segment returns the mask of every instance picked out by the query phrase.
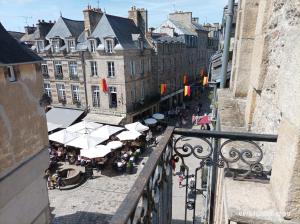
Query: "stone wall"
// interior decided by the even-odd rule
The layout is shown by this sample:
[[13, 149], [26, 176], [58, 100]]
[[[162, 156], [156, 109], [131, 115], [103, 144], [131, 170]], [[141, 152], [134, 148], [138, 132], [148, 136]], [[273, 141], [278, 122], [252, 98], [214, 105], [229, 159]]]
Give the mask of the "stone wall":
[[43, 224], [49, 223], [49, 212], [46, 182], [44, 178], [44, 170], [48, 167], [49, 157], [47, 148], [48, 144], [48, 136], [44, 109], [39, 102], [43, 93], [42, 77], [39, 65], [33, 64], [13, 65], [16, 76], [16, 81], [10, 82], [6, 76], [3, 67], [0, 67], [0, 199], [0, 223], [11, 224], [39, 223]]
[[[257, 199], [257, 207], [261, 204], [259, 200], [270, 201], [274, 215], [262, 223], [275, 223], [274, 218], [282, 223], [299, 223], [300, 205], [300, 177], [299, 172], [300, 156], [300, 99], [300, 78], [298, 74], [300, 70], [299, 60], [300, 56], [300, 51], [298, 47], [300, 43], [300, 2], [296, 0], [269, 0], [251, 1], [250, 6], [243, 9], [243, 5], [247, 5], [248, 0], [243, 0], [237, 26], [238, 30], [237, 36], [244, 30], [252, 33], [252, 47], [248, 45], [249, 41], [239, 42], [239, 36], [235, 48], [235, 57], [233, 61], [233, 69], [231, 87], [234, 96], [245, 97], [246, 101], [245, 116], [245, 122], [247, 130], [255, 133], [278, 134], [278, 139], [276, 146], [269, 144], [263, 144], [265, 163], [272, 170], [271, 181], [266, 187], [264, 196], [269, 195], [265, 200], [261, 197]], [[252, 20], [242, 20], [247, 14], [255, 9], [258, 15]], [[257, 184], [251, 191], [255, 195], [259, 195], [260, 189]], [[253, 213], [250, 218], [254, 220], [258, 218], [257, 213]], [[222, 195], [220, 199], [226, 200], [226, 196]], [[237, 94], [239, 88], [243, 94]], [[230, 194], [230, 187], [226, 194]], [[248, 50], [242, 49], [249, 46]], [[233, 202], [228, 199], [227, 203]]]

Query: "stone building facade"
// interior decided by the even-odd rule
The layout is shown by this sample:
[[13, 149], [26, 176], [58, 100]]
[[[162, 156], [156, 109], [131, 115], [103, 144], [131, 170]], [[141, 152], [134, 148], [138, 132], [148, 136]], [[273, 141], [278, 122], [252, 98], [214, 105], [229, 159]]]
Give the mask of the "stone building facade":
[[4, 27], [0, 23], [0, 47], [1, 51], [0, 60], [0, 164], [0, 223], [34, 223], [38, 224], [43, 223], [49, 223], [49, 216], [48, 197], [46, 183], [44, 177], [44, 171], [48, 166], [48, 139], [45, 113], [40, 100], [43, 94], [41, 70], [40, 63], [43, 60], [21, 44], [5, 31]]
[[[128, 18], [124, 18], [107, 14], [98, 9], [89, 7], [83, 11], [84, 21], [74, 21], [61, 16], [51, 28], [43, 40], [43, 48], [39, 46], [41, 39], [30, 36], [32, 41], [26, 41], [43, 58], [42, 69], [45, 91], [52, 100], [52, 107], [64, 107], [84, 110], [89, 113], [85, 119], [105, 123], [118, 124], [131, 122], [151, 114], [159, 110], [159, 103], [168, 100], [172, 107], [172, 97], [176, 94], [175, 101], [182, 101], [183, 96], [183, 76], [187, 74], [190, 85], [198, 78], [201, 69], [207, 67], [208, 61], [207, 55], [208, 33], [198, 22], [198, 18], [192, 18], [192, 13], [179, 12], [170, 14], [168, 23], [173, 23], [173, 28], [162, 26], [158, 29], [160, 33], [156, 35], [148, 31], [148, 12], [144, 9], [131, 8], [128, 13]], [[160, 86], [163, 82], [168, 85], [167, 92], [160, 99]], [[28, 39], [28, 35], [24, 35], [24, 39]], [[104, 83], [107, 88], [102, 88]]]
[[[233, 69], [231, 78], [230, 89], [219, 91], [219, 109], [221, 113], [221, 126], [225, 130], [231, 117], [235, 117], [230, 124], [234, 130], [238, 129], [258, 133], [278, 134], [277, 144], [267, 144], [263, 146], [265, 168], [272, 170], [269, 183], [249, 182], [241, 182], [230, 180], [220, 171], [217, 188], [214, 223], [300, 223], [300, 185], [299, 172], [300, 136], [299, 132], [300, 124], [299, 116], [300, 108], [300, 80], [297, 74], [300, 69], [299, 64], [300, 50], [296, 47], [300, 42], [300, 3], [296, 0], [271, 0], [263, 1], [243, 0], [239, 2], [237, 22], [236, 40], [233, 59]], [[229, 103], [235, 110], [229, 111]], [[240, 117], [240, 122], [237, 122], [236, 117]]]

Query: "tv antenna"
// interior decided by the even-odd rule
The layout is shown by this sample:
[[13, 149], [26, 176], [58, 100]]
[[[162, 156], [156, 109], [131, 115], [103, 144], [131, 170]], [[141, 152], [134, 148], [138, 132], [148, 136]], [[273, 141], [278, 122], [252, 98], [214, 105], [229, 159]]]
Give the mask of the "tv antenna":
[[23, 18], [25, 22], [26, 26], [28, 26], [28, 20], [33, 18], [30, 16], [17, 16]]

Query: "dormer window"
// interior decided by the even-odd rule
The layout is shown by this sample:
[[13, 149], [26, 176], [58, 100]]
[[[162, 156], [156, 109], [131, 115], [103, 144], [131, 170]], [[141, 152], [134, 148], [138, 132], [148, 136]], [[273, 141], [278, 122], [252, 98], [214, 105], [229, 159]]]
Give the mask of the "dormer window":
[[37, 52], [39, 53], [44, 51], [44, 41], [37, 41]]
[[59, 39], [54, 39], [56, 40], [52, 40], [52, 45], [54, 54], [55, 53], [59, 53], [60, 51], [60, 43]]
[[91, 52], [95, 52], [96, 50], [96, 45], [95, 40], [90, 40], [90, 50]]
[[107, 53], [113, 53], [113, 40], [110, 39], [105, 41], [106, 43], [106, 44], [105, 48]]
[[69, 40], [67, 41], [68, 45], [68, 51], [71, 52], [75, 50], [75, 40]]

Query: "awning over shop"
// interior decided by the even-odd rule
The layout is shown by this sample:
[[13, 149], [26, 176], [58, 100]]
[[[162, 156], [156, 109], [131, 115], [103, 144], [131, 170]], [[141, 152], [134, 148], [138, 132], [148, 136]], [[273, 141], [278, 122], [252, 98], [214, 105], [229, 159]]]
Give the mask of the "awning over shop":
[[61, 128], [66, 128], [76, 121], [84, 112], [85, 111], [79, 110], [70, 109], [64, 108], [52, 108], [51, 110], [46, 113], [47, 121], [47, 122], [59, 125], [61, 125], [60, 129]]
[[48, 133], [49, 132], [50, 132], [59, 128], [61, 128], [62, 125], [55, 124], [50, 122], [47, 122]]
[[119, 125], [124, 118], [125, 117], [120, 116], [108, 115], [103, 114], [99, 114], [89, 113], [83, 120], [87, 121], [96, 122], [107, 124], [115, 125]]
[[169, 99], [169, 98], [181, 93], [183, 93], [183, 89], [179, 89], [181, 90], [178, 90], [165, 96], [161, 97], [160, 102], [165, 101], [163, 100]]

